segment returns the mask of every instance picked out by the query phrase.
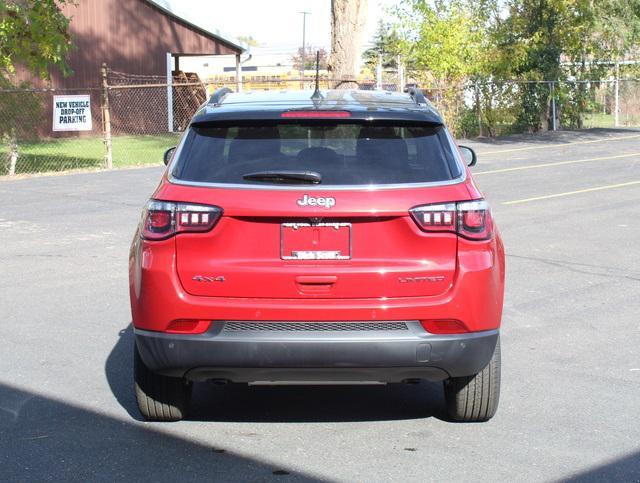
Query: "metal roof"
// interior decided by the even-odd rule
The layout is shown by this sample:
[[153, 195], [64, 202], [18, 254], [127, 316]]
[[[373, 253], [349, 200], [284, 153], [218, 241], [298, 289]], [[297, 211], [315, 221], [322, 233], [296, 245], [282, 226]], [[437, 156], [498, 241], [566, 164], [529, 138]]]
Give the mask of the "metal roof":
[[143, 0], [162, 11], [169, 16], [185, 23], [199, 31], [206, 36], [221, 41], [242, 52], [247, 51], [247, 45], [234, 38], [223, 33], [218, 29], [209, 24], [201, 18], [198, 18], [189, 13], [179, 9], [174, 5], [179, 3], [168, 0]]

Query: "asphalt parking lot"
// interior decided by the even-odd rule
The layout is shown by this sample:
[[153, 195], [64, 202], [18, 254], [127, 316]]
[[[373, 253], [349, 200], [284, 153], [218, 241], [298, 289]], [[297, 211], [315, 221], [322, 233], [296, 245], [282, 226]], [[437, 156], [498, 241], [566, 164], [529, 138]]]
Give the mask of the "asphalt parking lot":
[[127, 282], [127, 250], [142, 207], [158, 180], [161, 167], [0, 181], [0, 326], [3, 330], [0, 357], [0, 481], [107, 481], [122, 480], [189, 481], [467, 481], [640, 481], [640, 130], [600, 130], [469, 143], [479, 152], [474, 178], [491, 203], [506, 245], [508, 270], [502, 341], [503, 379], [501, 405], [495, 419], [483, 424], [456, 424], [444, 420], [441, 385], [424, 383], [416, 386], [247, 387], [235, 388], [197, 385], [192, 419], [178, 423], [146, 423], [139, 420], [131, 386], [132, 343]]

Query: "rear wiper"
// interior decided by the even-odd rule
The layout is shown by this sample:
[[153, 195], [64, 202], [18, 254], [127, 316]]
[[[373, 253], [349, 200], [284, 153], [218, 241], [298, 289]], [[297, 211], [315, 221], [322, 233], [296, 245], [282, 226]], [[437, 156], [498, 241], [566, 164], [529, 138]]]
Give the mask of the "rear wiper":
[[272, 171], [263, 171], [248, 173], [242, 176], [244, 180], [251, 180], [277, 183], [294, 184], [298, 183], [303, 184], [317, 184], [321, 183], [322, 179], [321, 175], [317, 172], [311, 171], [279, 170], [274, 170]]

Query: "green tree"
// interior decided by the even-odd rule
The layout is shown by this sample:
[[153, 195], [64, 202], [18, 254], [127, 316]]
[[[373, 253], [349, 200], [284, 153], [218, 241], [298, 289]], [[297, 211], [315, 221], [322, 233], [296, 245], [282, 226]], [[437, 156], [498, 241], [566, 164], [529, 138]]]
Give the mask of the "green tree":
[[[588, 111], [595, 98], [595, 88], [585, 81], [602, 79], [611, 75], [614, 61], [630, 55], [637, 57], [640, 38], [640, 0], [403, 0], [396, 11], [393, 24], [399, 33], [402, 55], [408, 65], [408, 73], [424, 86], [436, 85], [430, 93], [449, 120], [455, 126], [462, 116], [466, 125], [483, 123], [492, 135], [497, 124], [511, 124], [515, 130], [535, 131], [551, 126], [550, 102], [552, 95], [551, 81], [555, 81], [553, 95], [562, 114], [563, 123], [571, 127], [581, 127], [583, 113]], [[470, 84], [474, 87], [474, 112], [469, 113], [469, 95], [463, 98], [461, 91]]]
[[33, 120], [39, 116], [41, 111], [41, 98], [33, 93], [21, 92], [10, 89], [17, 87], [27, 87], [26, 83], [16, 86], [13, 77], [17, 65], [21, 65], [36, 75], [44, 79], [50, 79], [50, 67], [57, 67], [65, 74], [70, 73], [66, 63], [66, 58], [72, 44], [69, 33], [69, 19], [64, 16], [61, 10], [63, 4], [74, 3], [70, 0], [0, 0], [0, 90], [5, 89], [0, 95], [0, 140], [8, 145], [8, 152], [4, 157], [0, 155], [0, 174], [14, 174], [18, 153], [18, 138], [23, 136], [27, 137], [37, 135], [32, 128]]
[[636, 53], [640, 42], [640, 0], [595, 0], [591, 2], [594, 13], [594, 23], [596, 27], [596, 32], [593, 37], [593, 42], [599, 49], [603, 56], [614, 59], [621, 58], [630, 53]]
[[70, 20], [61, 12], [61, 5], [74, 2], [67, 0], [0, 0], [0, 76], [6, 80], [15, 70], [16, 64], [21, 64], [35, 74], [45, 79], [50, 77], [50, 67], [55, 66], [61, 69], [65, 73], [69, 72], [66, 62], [66, 58], [72, 44], [68, 28]]
[[465, 3], [460, 1], [444, 2], [440, 1], [410, 0], [403, 4], [398, 12], [402, 37], [400, 44], [401, 51], [413, 67], [413, 75], [420, 77], [430, 77], [437, 80], [457, 81], [477, 72], [482, 62], [483, 33], [478, 27], [472, 11], [465, 7]]
[[384, 69], [397, 69], [397, 58], [401, 53], [400, 37], [397, 31], [393, 25], [381, 20], [378, 23], [377, 29], [372, 40], [372, 46], [363, 52], [363, 59], [366, 65], [373, 71], [374, 71], [378, 63], [380, 55], [382, 58], [382, 65]]
[[421, 86], [430, 88], [429, 93], [453, 129], [458, 130], [461, 111], [464, 107], [463, 86], [468, 80], [481, 74], [485, 65], [486, 53], [486, 31], [481, 26], [484, 20], [478, 16], [479, 9], [470, 7], [470, 2], [460, 0], [444, 1], [407, 0], [400, 5], [395, 13], [397, 20], [396, 26], [400, 37], [399, 48], [406, 65], [408, 75], [418, 81]]
[[[562, 102], [563, 118], [570, 127], [582, 127], [581, 115], [587, 110], [590, 96], [585, 81], [602, 79], [612, 71], [610, 61], [622, 57], [637, 45], [640, 31], [640, 0], [508, 0], [508, 15], [495, 31], [495, 39], [500, 59], [500, 75], [530, 81], [562, 81], [555, 85], [555, 96]], [[521, 108], [516, 123], [519, 128], [534, 131], [548, 128], [551, 123], [549, 107], [551, 93], [550, 84], [531, 83], [521, 86]]]

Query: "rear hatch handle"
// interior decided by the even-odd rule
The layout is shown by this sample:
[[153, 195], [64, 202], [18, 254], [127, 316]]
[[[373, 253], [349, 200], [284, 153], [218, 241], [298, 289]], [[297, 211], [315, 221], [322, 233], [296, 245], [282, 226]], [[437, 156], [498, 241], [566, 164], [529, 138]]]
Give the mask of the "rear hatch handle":
[[326, 294], [330, 294], [337, 280], [337, 276], [306, 276], [302, 275], [295, 278], [297, 288], [301, 294], [315, 295]]
[[295, 281], [299, 284], [304, 285], [329, 285], [334, 284], [337, 280], [337, 276], [297, 276]]

